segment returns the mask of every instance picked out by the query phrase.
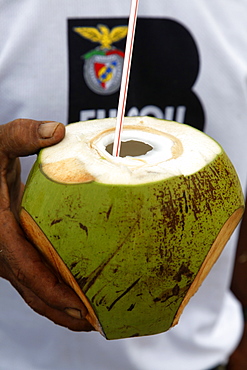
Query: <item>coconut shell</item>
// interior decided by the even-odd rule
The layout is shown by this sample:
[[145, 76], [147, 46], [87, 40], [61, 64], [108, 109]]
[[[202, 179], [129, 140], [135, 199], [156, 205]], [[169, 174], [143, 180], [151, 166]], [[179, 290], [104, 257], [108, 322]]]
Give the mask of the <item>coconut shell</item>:
[[102, 184], [89, 177], [82, 183], [70, 184], [55, 182], [43, 172], [40, 154], [31, 172], [24, 193], [20, 215], [22, 226], [31, 240], [44, 255], [59, 276], [76, 291], [88, 308], [88, 320], [108, 339], [113, 339], [149, 335], [164, 332], [176, 324], [184, 308], [192, 295], [196, 292], [220, 254], [230, 236], [242, 217], [244, 206], [244, 200], [237, 173], [223, 149], [213, 160], [197, 172], [188, 176], [176, 176], [159, 181], [136, 185]]

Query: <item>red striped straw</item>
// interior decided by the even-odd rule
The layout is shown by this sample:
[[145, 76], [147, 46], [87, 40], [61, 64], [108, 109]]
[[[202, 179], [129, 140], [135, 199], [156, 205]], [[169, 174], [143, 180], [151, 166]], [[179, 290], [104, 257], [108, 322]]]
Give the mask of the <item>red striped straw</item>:
[[125, 51], [125, 55], [124, 59], [122, 77], [120, 91], [118, 107], [117, 118], [115, 133], [112, 156], [118, 157], [120, 153], [121, 143], [121, 136], [123, 128], [123, 122], [124, 118], [128, 87], [133, 48], [135, 32], [139, 0], [132, 0], [131, 5], [129, 20], [127, 37]]

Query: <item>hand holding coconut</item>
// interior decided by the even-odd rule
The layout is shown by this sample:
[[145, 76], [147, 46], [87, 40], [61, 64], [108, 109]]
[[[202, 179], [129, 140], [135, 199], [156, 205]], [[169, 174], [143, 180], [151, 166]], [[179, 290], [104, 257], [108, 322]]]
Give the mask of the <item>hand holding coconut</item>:
[[128, 150], [126, 156], [114, 157], [107, 150], [113, 142], [116, 119], [107, 119], [75, 123], [67, 126], [65, 139], [57, 145], [42, 150], [29, 176], [21, 208], [21, 223], [29, 238], [42, 252], [51, 265], [76, 292], [88, 309], [87, 320], [108, 339], [114, 339], [155, 334], [165, 331], [177, 323], [182, 312], [191, 297], [197, 290], [215, 262], [243, 214], [244, 201], [240, 183], [231, 162], [220, 145], [203, 133], [184, 124], [147, 117], [126, 118], [122, 138], [127, 145], [136, 142], [148, 145], [148, 152], [132, 155]]
[[0, 126], [0, 223], [0, 276], [6, 279], [14, 286], [31, 308], [40, 314], [45, 316], [60, 325], [65, 326], [73, 330], [87, 331], [92, 329], [90, 324], [84, 318], [87, 311], [82, 303], [73, 291], [64, 284], [60, 282], [57, 278], [44, 263], [38, 252], [26, 239], [18, 223], [17, 218], [18, 210], [23, 190], [23, 185], [20, 180], [20, 165], [18, 157], [30, 155], [35, 153], [40, 149], [54, 144], [60, 141], [64, 136], [64, 126], [56, 122], [47, 123], [30, 120], [16, 120], [7, 124]]

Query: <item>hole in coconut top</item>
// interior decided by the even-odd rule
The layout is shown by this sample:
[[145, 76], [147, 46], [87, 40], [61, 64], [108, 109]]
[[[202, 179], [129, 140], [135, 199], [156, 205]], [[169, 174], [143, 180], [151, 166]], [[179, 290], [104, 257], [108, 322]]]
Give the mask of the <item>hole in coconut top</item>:
[[[132, 140], [128, 140], [130, 141], [122, 141], [121, 144], [120, 153], [120, 157], [127, 157], [125, 156], [134, 157], [144, 155], [153, 149], [153, 147], [143, 142]], [[106, 151], [110, 154], [112, 155], [113, 149], [113, 143], [110, 143], [110, 144], [106, 146]]]

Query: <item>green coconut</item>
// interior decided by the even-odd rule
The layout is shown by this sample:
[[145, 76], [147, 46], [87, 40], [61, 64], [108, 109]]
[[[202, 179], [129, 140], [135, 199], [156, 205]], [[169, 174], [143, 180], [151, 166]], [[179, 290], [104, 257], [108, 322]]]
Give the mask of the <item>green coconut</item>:
[[[122, 147], [127, 146], [127, 152], [119, 157], [113, 157], [109, 149], [114, 139], [116, 119], [106, 119], [75, 123], [67, 126], [65, 139], [59, 144], [41, 151], [27, 181], [20, 214], [21, 223], [28, 236], [44, 255], [56, 271], [77, 293], [88, 308], [88, 320], [108, 339], [113, 339], [156, 334], [167, 330], [176, 324], [189, 299], [197, 290], [217, 259], [243, 214], [244, 200], [239, 180], [234, 168], [221, 146], [205, 134], [187, 125], [148, 117], [125, 118], [122, 139]], [[144, 153], [132, 153], [136, 141], [147, 147]]]

